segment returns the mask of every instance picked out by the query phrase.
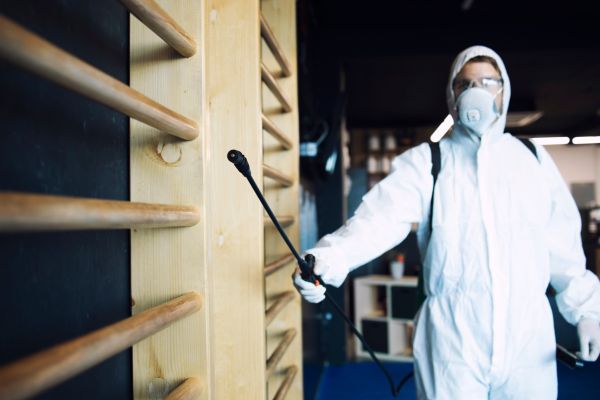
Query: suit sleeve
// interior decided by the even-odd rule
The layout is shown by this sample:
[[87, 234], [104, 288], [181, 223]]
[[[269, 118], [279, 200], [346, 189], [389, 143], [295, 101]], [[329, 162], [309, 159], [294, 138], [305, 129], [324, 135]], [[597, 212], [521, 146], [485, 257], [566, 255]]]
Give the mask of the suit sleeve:
[[567, 321], [575, 325], [584, 317], [600, 321], [600, 284], [597, 276], [586, 268], [586, 264], [581, 237], [581, 220], [579, 212], [572, 196], [551, 157], [541, 146], [537, 146], [540, 159], [545, 175], [550, 185], [552, 202], [551, 217], [546, 234], [550, 263], [551, 283], [557, 294], [556, 299], [559, 310]]
[[314, 248], [306, 251], [314, 255], [316, 259], [315, 273], [320, 276], [325, 283], [337, 286], [341, 285], [350, 271], [366, 263], [402, 242], [411, 230], [411, 223], [423, 221], [424, 212], [428, 211], [432, 188], [431, 163], [431, 153], [426, 143], [409, 150], [394, 159], [391, 173], [364, 196], [361, 203], [353, 216], [340, 228], [334, 232], [323, 237]]

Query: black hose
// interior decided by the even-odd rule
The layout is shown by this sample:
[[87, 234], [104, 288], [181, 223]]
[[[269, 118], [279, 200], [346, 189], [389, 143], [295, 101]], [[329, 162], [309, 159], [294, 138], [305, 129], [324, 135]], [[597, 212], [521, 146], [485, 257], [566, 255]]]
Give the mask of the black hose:
[[[307, 254], [306, 259], [302, 259], [289, 239], [252, 177], [249, 165], [244, 155], [240, 152], [236, 150], [230, 150], [227, 156], [228, 160], [234, 164], [240, 173], [246, 177], [255, 193], [283, 239], [296, 259], [302, 272], [302, 278], [309, 282], [318, 284], [323, 281], [313, 273], [314, 261], [314, 256]], [[383, 373], [388, 381], [393, 397], [397, 397], [405, 383], [413, 376], [413, 372], [407, 373], [396, 387], [392, 377], [389, 372], [377, 357], [362, 335], [348, 316], [344, 312], [341, 308], [332, 298], [329, 293], [325, 293], [325, 298], [345, 321], [352, 331], [361, 342], [373, 360]]]

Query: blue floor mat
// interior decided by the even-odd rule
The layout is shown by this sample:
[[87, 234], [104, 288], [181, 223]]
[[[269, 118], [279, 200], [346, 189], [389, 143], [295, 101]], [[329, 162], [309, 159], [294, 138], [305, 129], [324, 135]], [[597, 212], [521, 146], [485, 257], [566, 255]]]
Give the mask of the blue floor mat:
[[[323, 372], [317, 392], [314, 400], [389, 400], [393, 399], [386, 379], [374, 362], [358, 362], [337, 366], [325, 366]], [[583, 369], [571, 370], [559, 363], [558, 368], [559, 400], [575, 399], [582, 400], [600, 400], [600, 390], [598, 385], [600, 381], [600, 362], [588, 363]], [[408, 373], [413, 370], [412, 363], [389, 363], [384, 363], [397, 383]], [[416, 399], [414, 379], [412, 377], [405, 385], [397, 399]]]

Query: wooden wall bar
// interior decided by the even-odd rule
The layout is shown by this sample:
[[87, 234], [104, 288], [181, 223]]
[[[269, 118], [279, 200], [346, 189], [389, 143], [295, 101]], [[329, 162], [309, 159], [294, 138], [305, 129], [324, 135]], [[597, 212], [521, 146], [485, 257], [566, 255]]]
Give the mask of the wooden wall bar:
[[190, 378], [185, 380], [182, 384], [176, 387], [164, 400], [194, 400], [199, 399], [202, 392], [202, 385], [199, 379], [195, 378]]
[[199, 310], [202, 304], [201, 297], [198, 293], [188, 293], [168, 302], [147, 310], [134, 316], [68, 342], [53, 347], [0, 368], [0, 399], [6, 400], [23, 399], [33, 396], [74, 376], [99, 363], [140, 341], [164, 329], [179, 320]]
[[195, 120], [187, 118], [157, 102], [68, 53], [6, 18], [0, 15], [0, 57], [12, 62], [27, 70], [110, 107], [131, 117], [164, 131], [184, 139], [189, 140], [196, 138], [199, 134], [198, 125]]
[[287, 394], [293, 382], [295, 377], [298, 372], [298, 368], [295, 366], [290, 366], [285, 372], [283, 381], [281, 385], [278, 389], [272, 400], [283, 400], [287, 398]]
[[261, 34], [263, 38], [269, 47], [274, 57], [280, 65], [281, 69], [281, 76], [286, 77], [291, 76], [291, 67], [289, 62], [283, 50], [279, 44], [274, 34], [264, 16], [261, 14], [260, 18], [261, 28]]
[[197, 44], [193, 37], [188, 33], [167, 13], [153, 0], [120, 0], [133, 14], [149, 28], [180, 54], [185, 57], [192, 57], [196, 52]]
[[[266, 192], [266, 196], [275, 214], [289, 216], [286, 232], [299, 251], [299, 226], [298, 222], [299, 208], [299, 132], [297, 78], [296, 25], [296, 2], [292, 0], [261, 0], [261, 12], [278, 42], [290, 65], [290, 77], [277, 76], [276, 83], [285, 97], [289, 100], [291, 112], [283, 112], [281, 104], [270, 89], [264, 83], [262, 89], [263, 113], [273, 125], [277, 127], [293, 143], [289, 150], [283, 150], [280, 142], [270, 134], [264, 133], [264, 163], [284, 173], [294, 181], [291, 187], [271, 187]], [[286, 391], [286, 398], [292, 400], [303, 400], [302, 374], [301, 299], [293, 287], [291, 277], [296, 265], [295, 260], [288, 258], [289, 250], [270, 223], [265, 230], [265, 255], [270, 262], [265, 270], [265, 296], [269, 305], [285, 292], [292, 292], [294, 296], [293, 300], [285, 305], [266, 328], [267, 351], [265, 357], [272, 354], [280, 343], [282, 336], [292, 328], [297, 334], [270, 375], [267, 381], [268, 399], [274, 399], [284, 383], [290, 386]], [[262, 62], [269, 71], [279, 70], [279, 65], [268, 46], [262, 43]], [[293, 366], [297, 366], [297, 374], [287, 377], [290, 381], [286, 383], [286, 370]]]
[[209, 158], [205, 159], [206, 187], [211, 190], [206, 192], [207, 235], [208, 275], [211, 295], [210, 302], [211, 327], [210, 331], [213, 399], [245, 399], [262, 400], [266, 399], [265, 376], [265, 336], [264, 325], [265, 309], [264, 294], [263, 209], [247, 181], [225, 157], [230, 149], [237, 149], [244, 153], [255, 176], [258, 185], [262, 189], [261, 179], [263, 138], [260, 102], [261, 87], [259, 61], [260, 46], [259, 2], [255, 0], [206, 0], [206, 12], [204, 18], [206, 25], [206, 42], [207, 100], [210, 122], [207, 132]]
[[200, 218], [200, 209], [194, 206], [155, 204], [108, 200], [9, 192], [0, 192], [0, 232], [50, 231], [106, 229], [158, 228], [175, 227], [188, 227], [197, 224]]
[[284, 112], [292, 112], [292, 106], [287, 96], [282, 89], [273, 75], [265, 65], [261, 63], [261, 76], [263, 81], [280, 103], [282, 108]]
[[[211, 365], [208, 320], [211, 302], [210, 287], [207, 283], [205, 196], [209, 195], [204, 176], [205, 135], [192, 141], [182, 142], [150, 126], [131, 119], [130, 126], [130, 193], [131, 201], [185, 204], [193, 205], [201, 209], [200, 223], [190, 228], [162, 230], [132, 230], [131, 235], [131, 293], [133, 301], [132, 313], [136, 314], [166, 299], [188, 291], [206, 293], [206, 307], [177, 325], [133, 347], [133, 390], [135, 399], [164, 398], [186, 378], [195, 377], [207, 383], [200, 398], [211, 399], [210, 371]], [[161, 99], [166, 106], [180, 111], [205, 127], [206, 121], [204, 97], [205, 89], [204, 44], [200, 41], [197, 54], [184, 60], [132, 14], [130, 20], [130, 86], [152, 97]], [[204, 38], [204, 2], [193, 0], [160, 0], [159, 5], [195, 38]]]
[[292, 148], [293, 146], [292, 140], [288, 138], [286, 134], [279, 129], [268, 117], [263, 114], [262, 117], [262, 125], [264, 130], [271, 134], [274, 138], [280, 142], [284, 149], [288, 150]]

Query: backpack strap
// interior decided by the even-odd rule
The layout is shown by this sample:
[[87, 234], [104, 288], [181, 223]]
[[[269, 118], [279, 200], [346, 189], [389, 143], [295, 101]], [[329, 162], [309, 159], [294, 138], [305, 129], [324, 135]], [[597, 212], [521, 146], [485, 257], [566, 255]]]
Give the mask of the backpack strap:
[[432, 231], [432, 223], [434, 200], [434, 195], [435, 187], [437, 180], [441, 167], [441, 153], [440, 149], [439, 142], [429, 143], [430, 148], [431, 152], [432, 162], [432, 167], [431, 172], [433, 179], [432, 192], [431, 203], [430, 201], [429, 229], [430, 235]]
[[517, 137], [517, 139], [523, 143], [539, 161], [539, 156], [538, 158], [537, 150], [535, 146], [531, 140], [524, 138]]

